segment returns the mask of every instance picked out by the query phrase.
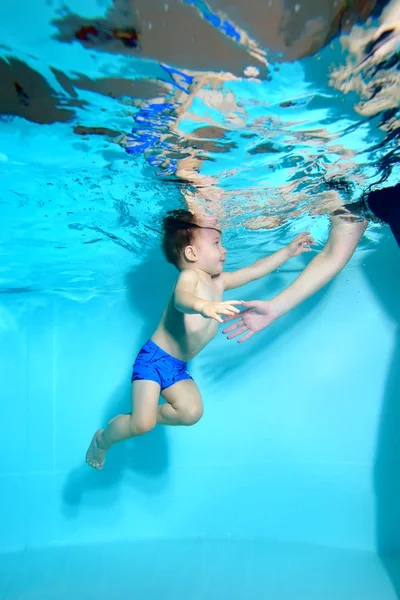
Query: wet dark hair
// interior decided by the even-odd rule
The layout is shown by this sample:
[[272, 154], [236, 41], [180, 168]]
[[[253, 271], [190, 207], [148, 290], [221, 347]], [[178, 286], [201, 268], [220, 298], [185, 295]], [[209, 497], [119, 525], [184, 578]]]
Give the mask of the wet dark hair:
[[167, 213], [163, 220], [162, 227], [163, 238], [162, 241], [162, 248], [165, 256], [168, 262], [174, 265], [178, 268], [184, 249], [193, 243], [195, 229], [202, 228], [196, 223], [195, 216], [190, 211], [183, 209], [176, 209]]
[[350, 199], [352, 194], [353, 188], [354, 188], [353, 183], [343, 178], [337, 177], [331, 177], [330, 179], [324, 180], [325, 189], [330, 190], [334, 190], [336, 191], [347, 199]]

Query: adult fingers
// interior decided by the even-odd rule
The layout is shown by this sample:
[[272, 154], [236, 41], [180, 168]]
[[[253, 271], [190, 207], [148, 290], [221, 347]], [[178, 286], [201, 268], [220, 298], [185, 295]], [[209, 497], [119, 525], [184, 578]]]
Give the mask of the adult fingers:
[[[244, 325], [243, 319], [233, 324], [226, 328], [221, 332], [224, 334], [226, 334], [233, 331], [239, 327]], [[225, 321], [228, 321], [232, 319], [228, 317]]]
[[240, 335], [241, 335], [247, 331], [247, 327], [245, 326], [241, 326], [243, 327], [240, 327], [235, 330], [227, 336], [227, 339], [232, 339]]
[[242, 343], [246, 341], [255, 334], [254, 333], [254, 332], [250, 330], [249, 329], [248, 333], [238, 340], [238, 343]]

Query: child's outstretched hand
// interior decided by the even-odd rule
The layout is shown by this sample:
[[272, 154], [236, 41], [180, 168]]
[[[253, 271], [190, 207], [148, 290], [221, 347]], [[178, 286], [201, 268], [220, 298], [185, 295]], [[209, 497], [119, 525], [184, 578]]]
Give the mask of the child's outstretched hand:
[[224, 321], [220, 315], [229, 316], [233, 316], [241, 312], [233, 305], [241, 305], [244, 303], [241, 301], [232, 300], [232, 301], [215, 302], [209, 301], [204, 301], [204, 303], [199, 311], [202, 316], [208, 318], [212, 318], [218, 321], [218, 322], [223, 323]]
[[315, 243], [313, 238], [310, 236], [310, 232], [303, 232], [296, 237], [287, 247], [291, 257], [297, 256], [304, 252], [309, 252], [313, 250], [309, 247]]

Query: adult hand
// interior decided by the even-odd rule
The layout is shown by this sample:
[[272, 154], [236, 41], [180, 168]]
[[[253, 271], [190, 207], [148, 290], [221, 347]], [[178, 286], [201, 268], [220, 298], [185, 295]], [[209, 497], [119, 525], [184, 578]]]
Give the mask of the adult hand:
[[229, 334], [226, 339], [232, 339], [236, 337], [241, 336], [237, 343], [242, 343], [246, 341], [257, 332], [263, 329], [272, 323], [279, 315], [274, 305], [273, 301], [249, 301], [243, 303], [244, 309], [239, 315], [229, 316], [224, 321], [239, 319], [238, 321], [223, 330], [222, 334]]

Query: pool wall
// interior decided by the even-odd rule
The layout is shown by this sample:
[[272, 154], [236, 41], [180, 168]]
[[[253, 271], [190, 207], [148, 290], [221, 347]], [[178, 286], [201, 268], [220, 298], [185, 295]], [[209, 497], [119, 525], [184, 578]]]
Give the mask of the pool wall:
[[[400, 280], [398, 248], [389, 240], [370, 253], [361, 254], [327, 288], [242, 346], [228, 341], [220, 334], [192, 364], [192, 373], [204, 397], [205, 413], [200, 423], [191, 428], [157, 428], [149, 435], [120, 445], [110, 451], [104, 472], [94, 472], [83, 461], [93, 431], [117, 413], [130, 411], [130, 372], [135, 353], [151, 333], [161, 313], [175, 274], [157, 253], [126, 275], [126, 288], [93, 293], [87, 290], [27, 292], [0, 295], [0, 355], [2, 415], [0, 422], [0, 550], [4, 552], [53, 545], [159, 538], [257, 538], [371, 550], [397, 550], [400, 544], [399, 411], [400, 395], [399, 304]], [[229, 296], [251, 299], [271, 297], [299, 274], [290, 267]]]

